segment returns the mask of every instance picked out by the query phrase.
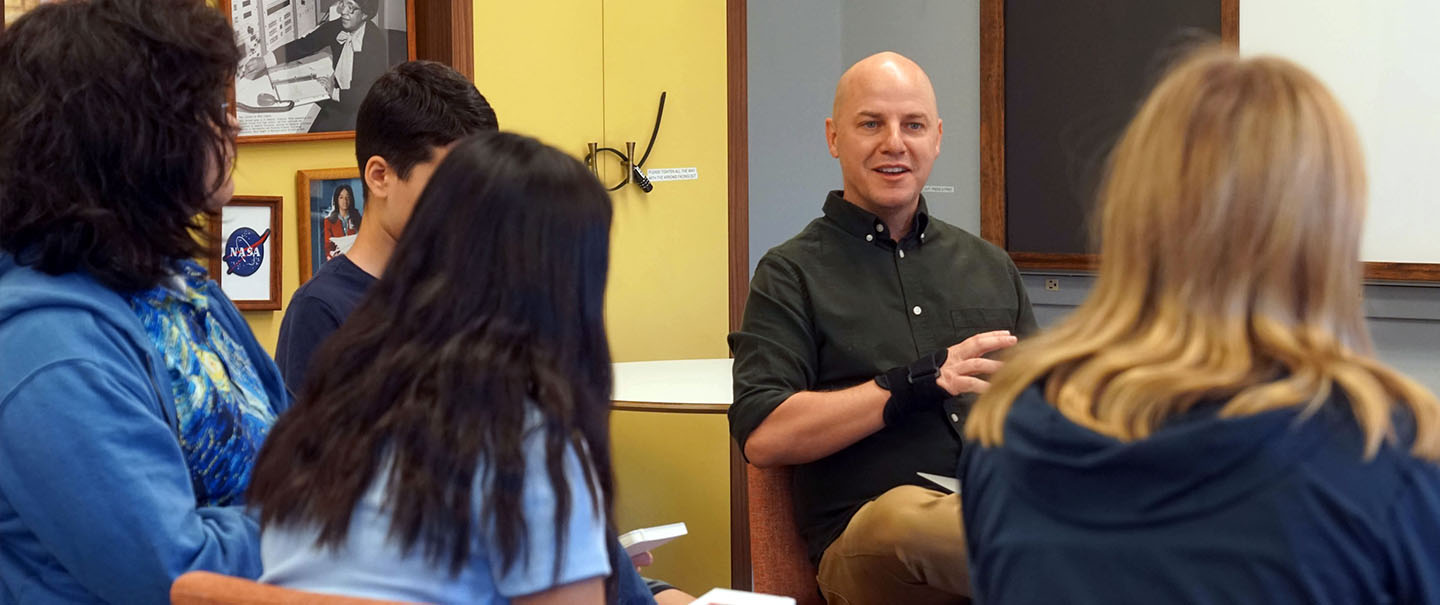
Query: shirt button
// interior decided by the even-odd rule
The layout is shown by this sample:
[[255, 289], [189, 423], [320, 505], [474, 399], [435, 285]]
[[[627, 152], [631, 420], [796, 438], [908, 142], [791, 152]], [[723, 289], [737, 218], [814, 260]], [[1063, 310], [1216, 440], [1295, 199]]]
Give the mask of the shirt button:
[[883, 232], [884, 230], [884, 225], [879, 223], [878, 222], [875, 226], [875, 230], [878, 232]]
[[920, 306], [914, 306], [912, 310], [912, 313], [917, 316], [922, 314], [922, 310]]
[[872, 234], [866, 234], [865, 238], [867, 242], [873, 241], [874, 237]]
[[899, 257], [903, 259], [905, 256], [905, 254], [903, 250], [899, 250], [898, 253]]
[[958, 415], [959, 414], [951, 413], [950, 415], [950, 419], [951, 419], [953, 423], [958, 423], [960, 419]]

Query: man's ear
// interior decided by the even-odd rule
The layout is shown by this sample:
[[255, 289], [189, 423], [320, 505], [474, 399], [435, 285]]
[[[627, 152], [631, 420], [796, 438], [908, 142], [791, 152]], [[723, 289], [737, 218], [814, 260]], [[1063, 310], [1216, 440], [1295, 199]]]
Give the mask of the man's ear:
[[835, 158], [839, 158], [839, 151], [836, 142], [838, 133], [836, 125], [833, 118], [827, 117], [825, 121], [826, 140], [830, 154]]
[[371, 196], [375, 198], [388, 198], [388, 188], [393, 180], [393, 171], [384, 158], [377, 155], [369, 158], [366, 162], [361, 175]]

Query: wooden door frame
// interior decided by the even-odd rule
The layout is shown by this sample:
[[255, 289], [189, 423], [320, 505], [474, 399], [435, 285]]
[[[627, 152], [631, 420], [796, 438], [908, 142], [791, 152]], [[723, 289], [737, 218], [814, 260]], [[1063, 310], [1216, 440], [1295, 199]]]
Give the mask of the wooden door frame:
[[[728, 164], [728, 249], [729, 328], [731, 332], [739, 329], [749, 288], [748, 175], [748, 121], [747, 0], [726, 0]], [[731, 588], [748, 591], [752, 585], [752, 568], [748, 511], [747, 464], [733, 438], [730, 442], [731, 554]]]
[[430, 0], [414, 0], [416, 52], [417, 59], [433, 60], [450, 66], [474, 82], [473, 23], [474, 7], [472, 1]]

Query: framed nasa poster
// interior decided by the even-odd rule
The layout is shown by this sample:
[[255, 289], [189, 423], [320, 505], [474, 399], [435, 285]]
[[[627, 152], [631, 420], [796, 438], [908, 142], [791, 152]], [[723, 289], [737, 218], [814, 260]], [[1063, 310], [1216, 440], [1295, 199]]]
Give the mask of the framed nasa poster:
[[222, 9], [230, 16], [241, 57], [234, 83], [234, 104], [241, 143], [352, 138], [359, 105], [377, 79], [392, 66], [415, 58], [415, 0], [222, 0]]
[[363, 182], [356, 167], [298, 171], [297, 176], [298, 227], [300, 250], [300, 283], [307, 282], [324, 263], [348, 251], [358, 233], [366, 208]]
[[220, 243], [219, 250], [213, 254], [209, 262], [211, 276], [239, 310], [250, 311], [279, 310], [281, 282], [281, 196], [236, 196], [221, 209], [218, 220], [211, 220], [211, 233]]

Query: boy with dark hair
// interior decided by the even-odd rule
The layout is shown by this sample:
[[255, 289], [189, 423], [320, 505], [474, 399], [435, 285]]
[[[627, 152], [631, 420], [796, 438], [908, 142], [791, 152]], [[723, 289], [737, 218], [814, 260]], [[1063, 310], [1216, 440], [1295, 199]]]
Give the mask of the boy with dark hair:
[[323, 264], [313, 277], [296, 291], [285, 313], [276, 349], [276, 358], [290, 392], [298, 392], [315, 348], [341, 325], [382, 272], [424, 186], [453, 143], [469, 135], [499, 129], [495, 113], [481, 93], [459, 73], [437, 62], [415, 61], [400, 64], [379, 78], [362, 103], [357, 118], [355, 148], [366, 195], [365, 218], [350, 251]]
[[[435, 62], [413, 61], [399, 64], [378, 79], [361, 104], [356, 123], [355, 151], [366, 193], [365, 218], [350, 250], [325, 263], [293, 296], [283, 318], [275, 357], [289, 391], [299, 393], [315, 349], [346, 320], [383, 272], [421, 194], [434, 171], [457, 141], [475, 133], [499, 130], [495, 112], [474, 85], [455, 70]], [[660, 581], [641, 579], [617, 541], [611, 538], [611, 564], [617, 580], [621, 605], [652, 602], [652, 593], [661, 605], [692, 602], [693, 597]], [[648, 552], [636, 558], [651, 561]]]

